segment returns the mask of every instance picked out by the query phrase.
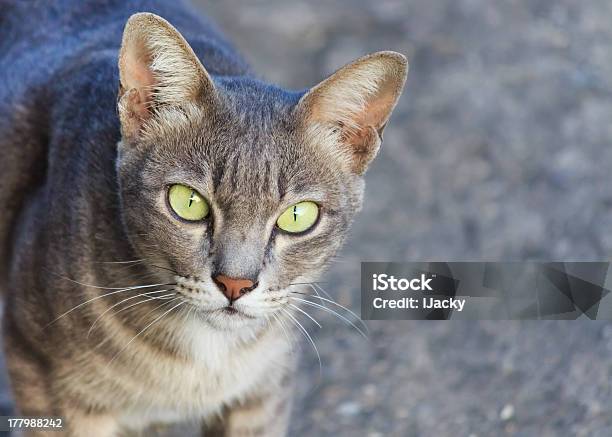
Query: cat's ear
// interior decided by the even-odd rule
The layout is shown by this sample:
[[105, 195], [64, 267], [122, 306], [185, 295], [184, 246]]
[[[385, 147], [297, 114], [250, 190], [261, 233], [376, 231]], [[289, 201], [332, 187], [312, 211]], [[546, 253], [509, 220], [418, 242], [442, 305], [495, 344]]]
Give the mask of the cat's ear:
[[357, 174], [363, 174], [379, 149], [382, 138], [382, 132], [401, 93], [407, 75], [408, 65], [406, 58], [399, 53], [386, 51], [365, 56], [347, 65], [310, 90], [301, 98], [297, 108], [306, 139], [317, 147], [327, 148], [330, 153], [339, 157], [349, 170]]
[[159, 16], [149, 13], [139, 13], [131, 16], [125, 26], [119, 58], [120, 85], [118, 106], [123, 135], [132, 136], [137, 135], [146, 121], [155, 116], [159, 109], [166, 106], [179, 106], [186, 103], [194, 103], [214, 96], [214, 86], [212, 80], [185, 39], [171, 24]]

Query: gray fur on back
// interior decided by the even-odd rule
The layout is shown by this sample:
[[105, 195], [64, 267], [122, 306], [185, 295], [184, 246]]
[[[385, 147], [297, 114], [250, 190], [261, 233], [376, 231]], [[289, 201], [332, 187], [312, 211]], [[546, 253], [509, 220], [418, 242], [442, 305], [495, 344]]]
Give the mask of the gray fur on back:
[[[67, 416], [71, 435], [88, 435], [93, 422], [99, 436], [109, 436], [138, 419], [143, 426], [162, 418], [207, 420], [222, 414], [227, 435], [284, 435], [289, 414], [293, 346], [283, 321], [293, 325], [299, 301], [341, 245], [362, 200], [364, 171], [379, 149], [384, 128], [405, 82], [407, 66], [404, 56], [384, 51], [356, 60], [308, 91], [287, 91], [254, 78], [246, 64], [212, 26], [178, 2], [127, 0], [89, 1], [66, 0], [53, 2], [0, 2], [0, 229], [0, 285], [6, 297], [4, 331], [8, 366], [18, 410], [23, 415]], [[168, 206], [168, 189], [178, 183], [198, 191], [212, 208], [209, 217], [197, 222], [182, 221]], [[276, 225], [283, 211], [302, 201], [316, 202], [320, 211], [315, 225], [301, 234], [288, 234]], [[254, 288], [235, 302], [227, 299], [215, 278], [220, 275], [252, 281]], [[168, 292], [161, 306], [154, 293]], [[130, 86], [143, 78], [147, 86]]]

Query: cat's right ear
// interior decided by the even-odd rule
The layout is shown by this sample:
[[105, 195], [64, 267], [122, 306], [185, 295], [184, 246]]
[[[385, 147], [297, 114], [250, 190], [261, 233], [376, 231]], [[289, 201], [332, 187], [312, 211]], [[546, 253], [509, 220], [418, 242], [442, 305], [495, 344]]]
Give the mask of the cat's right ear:
[[359, 175], [363, 174], [378, 151], [382, 138], [382, 133], [402, 91], [407, 76], [408, 66], [406, 58], [399, 53], [386, 51], [370, 54], [350, 63], [310, 90], [303, 96], [297, 106], [298, 117], [301, 121], [305, 139], [317, 148], [323, 148], [330, 155], [337, 159], [347, 170]]
[[138, 137], [146, 123], [155, 117], [162, 108], [170, 106], [179, 106], [189, 103], [204, 102], [215, 97], [215, 89], [211, 78], [187, 42], [173, 26], [161, 17], [150, 13], [139, 13], [131, 16], [125, 26], [119, 58], [120, 85], [118, 104], [122, 135], [129, 138]]

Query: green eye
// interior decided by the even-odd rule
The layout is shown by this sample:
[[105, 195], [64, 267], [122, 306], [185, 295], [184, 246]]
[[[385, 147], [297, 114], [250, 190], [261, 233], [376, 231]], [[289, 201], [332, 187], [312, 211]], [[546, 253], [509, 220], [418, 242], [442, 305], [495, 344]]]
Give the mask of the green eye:
[[171, 207], [176, 214], [184, 220], [193, 221], [198, 221], [204, 219], [209, 213], [209, 207], [206, 201], [198, 192], [191, 188], [180, 184], [176, 184], [171, 186], [168, 192], [168, 200]]
[[317, 220], [319, 211], [318, 205], [315, 202], [305, 201], [296, 204], [290, 207], [281, 214], [277, 221], [277, 226], [284, 231], [291, 233], [298, 233], [306, 231], [314, 225]]

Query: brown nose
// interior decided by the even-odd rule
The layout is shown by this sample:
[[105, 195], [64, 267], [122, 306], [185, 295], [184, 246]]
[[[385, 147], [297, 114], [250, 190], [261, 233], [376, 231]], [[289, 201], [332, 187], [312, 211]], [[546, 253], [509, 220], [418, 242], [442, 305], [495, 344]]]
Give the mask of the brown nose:
[[229, 299], [230, 303], [240, 298], [240, 297], [256, 288], [257, 284], [250, 280], [246, 279], [231, 278], [223, 274], [219, 274], [213, 278], [215, 282], [221, 289], [225, 296]]

